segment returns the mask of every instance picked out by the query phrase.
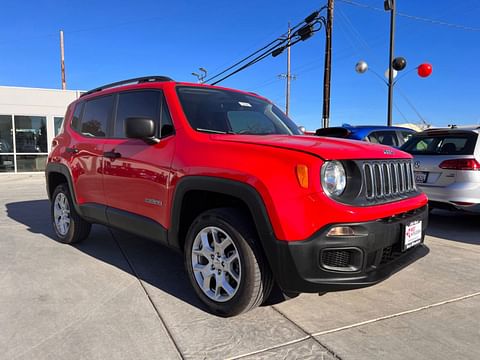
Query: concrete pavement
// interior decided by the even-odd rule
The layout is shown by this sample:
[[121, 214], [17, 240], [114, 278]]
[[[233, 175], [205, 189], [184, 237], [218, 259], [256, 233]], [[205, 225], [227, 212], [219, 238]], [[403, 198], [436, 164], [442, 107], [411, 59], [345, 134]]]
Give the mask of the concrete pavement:
[[209, 315], [194, 295], [184, 272], [181, 256], [152, 242], [95, 224], [89, 239], [73, 247], [54, 242], [50, 222], [49, 207], [42, 175], [0, 175], [0, 339], [1, 359], [173, 359], [177, 358], [208, 359], [236, 358], [257, 359], [289, 358], [336, 359], [480, 359], [480, 217], [436, 211], [431, 218], [426, 241], [431, 251], [427, 256], [379, 285], [364, 289], [322, 295], [304, 294], [293, 300], [272, 306], [264, 306], [238, 317], [225, 319]]

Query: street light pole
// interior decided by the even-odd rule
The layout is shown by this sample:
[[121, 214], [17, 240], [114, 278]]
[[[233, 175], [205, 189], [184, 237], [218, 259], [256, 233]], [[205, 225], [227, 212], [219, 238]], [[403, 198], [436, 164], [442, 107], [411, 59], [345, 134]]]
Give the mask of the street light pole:
[[322, 127], [325, 128], [329, 127], [330, 109], [330, 94], [331, 72], [331, 61], [332, 39], [333, 17], [334, 0], [328, 0], [327, 14], [326, 27], [325, 25], [326, 35], [325, 53], [324, 76], [323, 106], [322, 123]]
[[196, 73], [197, 72], [193, 72], [190, 74], [196, 77], [197, 77], [198, 83], [203, 84], [208, 72], [207, 71], [205, 68], [201, 67], [199, 69], [202, 74]]
[[387, 125], [392, 127], [392, 114], [393, 98], [394, 76], [393, 70], [394, 48], [395, 22], [395, 18], [396, 8], [395, 0], [385, 0], [384, 6], [386, 11], [390, 11], [390, 42], [389, 65], [388, 69], [389, 74], [388, 79], [388, 100]]

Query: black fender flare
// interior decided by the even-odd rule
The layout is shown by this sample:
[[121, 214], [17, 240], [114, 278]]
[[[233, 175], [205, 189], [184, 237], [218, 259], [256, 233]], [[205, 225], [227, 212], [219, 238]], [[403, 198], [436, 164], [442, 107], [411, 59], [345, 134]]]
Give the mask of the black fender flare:
[[68, 187], [70, 192], [75, 210], [83, 219], [89, 222], [107, 225], [109, 224], [106, 213], [107, 207], [103, 204], [98, 204], [92, 203], [79, 205], [74, 189], [72, 177], [68, 167], [66, 165], [59, 163], [48, 163], [45, 170], [46, 178], [46, 187], [49, 200], [51, 200], [50, 185], [50, 175], [53, 173], [57, 173], [61, 174], [66, 178]]
[[183, 200], [186, 193], [192, 190], [206, 191], [216, 193], [232, 196], [237, 198], [247, 205], [252, 217], [264, 251], [267, 258], [270, 258], [270, 251], [275, 245], [275, 236], [263, 199], [254, 187], [245, 183], [229, 179], [206, 176], [188, 176], [181, 179], [176, 185], [174, 194], [172, 199], [171, 224], [168, 234], [168, 239], [169, 245], [178, 250], [182, 251], [179, 236], [180, 219]]
[[63, 175], [67, 180], [67, 184], [69, 188], [76, 211], [80, 213], [80, 210], [77, 202], [70, 171], [66, 165], [59, 163], [48, 163], [45, 170], [46, 182], [46, 187], [47, 193], [49, 200], [52, 200], [50, 196], [54, 195], [50, 193], [49, 178], [52, 173], [59, 173]]

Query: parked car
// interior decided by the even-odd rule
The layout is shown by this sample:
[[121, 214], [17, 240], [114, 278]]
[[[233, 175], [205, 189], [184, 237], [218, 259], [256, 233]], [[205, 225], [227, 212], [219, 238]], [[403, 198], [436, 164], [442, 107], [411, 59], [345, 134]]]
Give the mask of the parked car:
[[441, 208], [453, 210], [462, 210], [480, 213], [480, 142], [479, 138], [480, 126], [430, 129], [416, 134], [407, 142], [403, 145], [402, 150], [408, 152], [414, 156], [414, 163], [415, 179], [418, 187], [428, 195], [430, 208]]
[[357, 126], [353, 126], [348, 124], [344, 124], [340, 127], [334, 127], [317, 129], [314, 135], [331, 137], [352, 139], [359, 140], [396, 147], [397, 148], [404, 144], [415, 132], [414, 130], [408, 128], [391, 126], [371, 126], [367, 125]]
[[[57, 238], [64, 243], [74, 243], [87, 238], [92, 222], [114, 227], [160, 242], [183, 253], [188, 277], [197, 295], [214, 314], [230, 317], [264, 303], [274, 285], [290, 296], [303, 292], [326, 292], [370, 286], [383, 280], [429, 252], [423, 243], [428, 213], [426, 196], [415, 187], [411, 155], [389, 147], [342, 139], [323, 138], [302, 135], [297, 126], [268, 100], [255, 94], [213, 86], [176, 82], [166, 77], [145, 77], [110, 84], [87, 92], [68, 107], [63, 128], [53, 142], [46, 170], [47, 189], [51, 203], [52, 224]], [[398, 176], [392, 179], [389, 175], [392, 170]]]

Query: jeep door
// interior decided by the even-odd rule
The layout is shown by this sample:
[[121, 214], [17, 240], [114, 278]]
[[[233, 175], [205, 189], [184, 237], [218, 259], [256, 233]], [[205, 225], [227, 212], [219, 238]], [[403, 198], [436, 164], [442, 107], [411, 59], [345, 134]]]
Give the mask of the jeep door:
[[103, 184], [102, 166], [104, 140], [108, 136], [110, 129], [108, 129], [114, 103], [114, 95], [108, 95], [94, 98], [77, 104], [72, 119], [70, 126], [74, 131], [72, 132], [66, 148], [67, 161], [71, 170], [75, 191], [79, 204], [96, 204], [105, 205], [105, 200]]
[[[113, 216], [117, 215], [117, 219], [129, 217], [139, 220], [138, 215], [151, 219], [166, 228], [169, 214], [168, 194], [171, 175], [171, 164], [174, 152], [175, 142], [172, 123], [162, 92], [158, 90], [149, 89], [121, 92], [117, 94], [113, 125], [114, 131], [114, 137], [106, 141], [104, 151], [104, 182], [107, 205], [112, 208], [109, 212], [109, 221], [114, 222]], [[157, 144], [151, 144], [139, 139], [128, 139], [125, 134], [125, 120], [130, 117], [149, 118], [155, 120], [157, 136], [161, 139]]]

